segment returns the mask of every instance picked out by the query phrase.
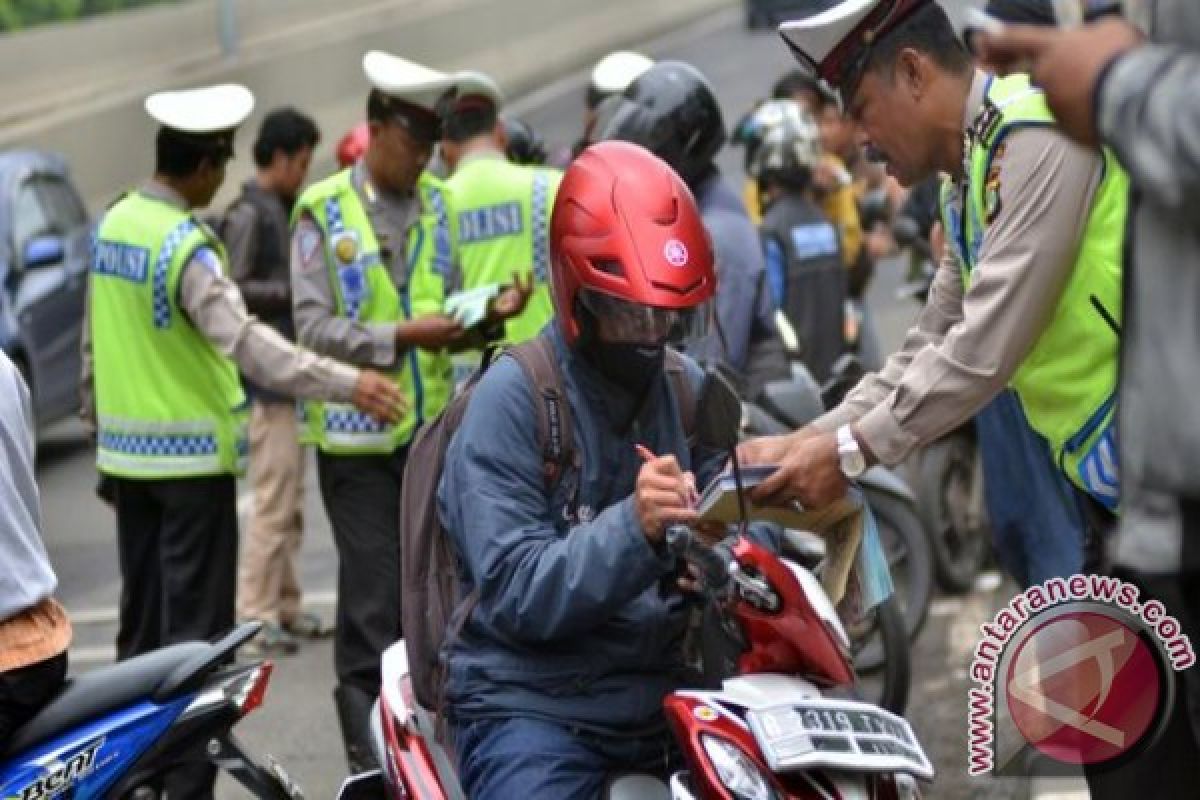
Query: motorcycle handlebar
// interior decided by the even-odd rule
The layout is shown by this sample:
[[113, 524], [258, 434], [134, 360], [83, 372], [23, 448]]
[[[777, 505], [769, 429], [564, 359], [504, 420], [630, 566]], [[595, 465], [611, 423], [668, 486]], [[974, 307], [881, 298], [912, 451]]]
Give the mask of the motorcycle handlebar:
[[730, 556], [723, 546], [709, 547], [702, 543], [691, 529], [682, 525], [674, 525], [667, 528], [666, 541], [668, 552], [696, 567], [700, 572], [706, 586], [718, 590], [724, 587], [730, 579]]

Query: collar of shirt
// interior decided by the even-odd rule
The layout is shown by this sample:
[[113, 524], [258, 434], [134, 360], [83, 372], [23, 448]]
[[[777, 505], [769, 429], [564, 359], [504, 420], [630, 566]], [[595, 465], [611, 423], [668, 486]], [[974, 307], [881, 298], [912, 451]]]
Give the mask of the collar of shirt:
[[181, 194], [165, 184], [155, 179], [151, 178], [140, 187], [139, 191], [146, 196], [173, 206], [184, 211], [189, 211], [187, 203]]
[[352, 169], [351, 182], [364, 204], [370, 221], [379, 242], [382, 257], [394, 274], [398, 274], [395, 267], [405, 263], [403, 244], [397, 249], [392, 242], [406, 242], [409, 229], [419, 220], [420, 208], [419, 197], [415, 190], [402, 194], [382, 191], [374, 186], [367, 172], [365, 161], [360, 159]]
[[486, 160], [505, 160], [505, 154], [490, 145], [482, 146], [469, 152], [460, 159], [458, 165], [459, 168], [475, 161]]

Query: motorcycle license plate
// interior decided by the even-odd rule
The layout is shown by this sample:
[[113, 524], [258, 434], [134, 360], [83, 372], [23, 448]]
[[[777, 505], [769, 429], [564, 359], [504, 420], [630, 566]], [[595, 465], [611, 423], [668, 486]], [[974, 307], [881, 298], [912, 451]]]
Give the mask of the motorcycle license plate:
[[926, 780], [933, 780], [934, 770], [908, 722], [901, 717], [872, 705], [839, 699], [820, 698], [747, 712], [747, 720], [769, 766], [778, 773], [818, 767], [876, 772], [904, 772]]

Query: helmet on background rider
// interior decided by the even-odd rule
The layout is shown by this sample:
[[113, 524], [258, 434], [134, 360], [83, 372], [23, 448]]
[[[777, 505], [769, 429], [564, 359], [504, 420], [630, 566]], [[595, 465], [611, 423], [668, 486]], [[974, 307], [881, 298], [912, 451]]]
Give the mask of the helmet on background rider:
[[551, 278], [556, 317], [568, 346], [584, 345], [595, 336], [617, 344], [659, 347], [673, 338], [695, 336], [711, 315], [708, 303], [715, 294], [716, 284], [711, 243], [690, 190], [667, 164], [641, 147], [622, 142], [603, 142], [589, 147], [566, 169], [555, 201], [550, 232]]
[[760, 105], [739, 128], [737, 142], [745, 146], [745, 166], [747, 174], [761, 184], [772, 182], [784, 187], [802, 190], [810, 184], [812, 173], [822, 158], [819, 127], [812, 115], [793, 100], [772, 100]]
[[502, 116], [501, 120], [504, 126], [506, 141], [506, 155], [509, 161], [516, 164], [538, 166], [545, 165], [547, 158], [546, 145], [540, 134], [526, 122], [517, 118], [509, 116]]
[[366, 151], [370, 138], [369, 125], [365, 122], [361, 122], [345, 134], [339, 141], [336, 151], [336, 157], [340, 167], [345, 168], [355, 163]]
[[639, 53], [628, 51], [616, 51], [607, 55], [597, 62], [592, 71], [585, 100], [588, 109], [595, 109], [603, 100], [612, 95], [621, 93], [637, 78], [655, 64], [651, 59]]
[[724, 121], [715, 95], [705, 76], [689, 64], [676, 61], [664, 61], [654, 64], [629, 85], [620, 96], [624, 101], [605, 106], [596, 124], [593, 141], [622, 140], [639, 144], [659, 156], [681, 175], [691, 187], [710, 172], [714, 159], [727, 139]]

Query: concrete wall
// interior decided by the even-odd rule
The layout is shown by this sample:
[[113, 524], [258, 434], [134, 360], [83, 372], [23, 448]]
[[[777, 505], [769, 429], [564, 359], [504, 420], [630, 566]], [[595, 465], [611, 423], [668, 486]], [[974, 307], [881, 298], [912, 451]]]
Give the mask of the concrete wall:
[[[326, 164], [337, 137], [363, 115], [367, 89], [360, 62], [364, 51], [379, 48], [443, 69], [476, 68], [492, 73], [511, 96], [562, 75], [614, 48], [648, 38], [716, 9], [732, 5], [736, 0], [354, 0], [238, 0], [246, 6], [240, 52], [236, 60], [221, 59], [217, 43], [214, 0], [196, 1], [0, 39], [0, 66], [28, 74], [25, 103], [38, 107], [35, 114], [0, 116], [0, 147], [27, 145], [62, 152], [71, 163], [75, 179], [91, 209], [99, 208], [123, 189], [147, 175], [152, 166], [153, 123], [142, 110], [143, 97], [153, 90], [230, 81], [242, 82], [256, 93], [259, 108], [242, 132], [226, 192], [250, 168], [249, 145], [262, 110], [291, 103], [316, 115], [326, 135], [318, 161]], [[285, 6], [292, 10], [285, 31], [271, 28], [269, 10]], [[54, 51], [63, 54], [54, 76], [40, 74], [35, 63], [55, 63]]]

